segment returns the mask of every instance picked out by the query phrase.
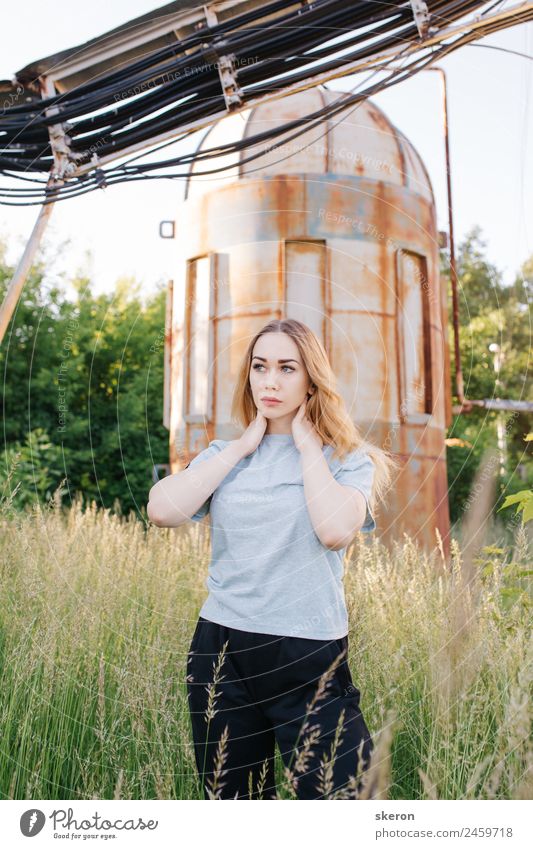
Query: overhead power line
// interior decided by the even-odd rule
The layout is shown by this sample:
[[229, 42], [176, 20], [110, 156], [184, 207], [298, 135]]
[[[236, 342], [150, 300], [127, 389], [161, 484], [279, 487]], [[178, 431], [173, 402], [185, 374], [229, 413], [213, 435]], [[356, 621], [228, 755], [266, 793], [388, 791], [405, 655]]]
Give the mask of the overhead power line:
[[[533, 19], [533, 3], [520, 4], [513, 12], [497, 13], [504, 3], [454, 2], [403, 3], [361, 2], [346, 4], [345, 0], [320, 0], [283, 14], [284, 3], [263, 4], [246, 14], [200, 29], [181, 41], [145, 55], [125, 66], [100, 75], [64, 92], [32, 102], [8, 106], [0, 118], [0, 174], [30, 184], [13, 188], [0, 187], [0, 204], [30, 205], [55, 202], [121, 182], [143, 179], [175, 179], [220, 173], [232, 165], [190, 171], [191, 163], [208, 163], [224, 154], [241, 153], [260, 144], [262, 149], [240, 159], [241, 164], [252, 162], [357, 103], [409, 77], [463, 45], [517, 22]], [[105, 168], [103, 163], [123, 157], [170, 134], [174, 143], [231, 110], [241, 109], [311, 82], [316, 74], [342, 75], [348, 67], [351, 73], [359, 71], [383, 72], [385, 77], [339, 99], [310, 114], [235, 142], [154, 162], [123, 163]], [[460, 26], [451, 26], [477, 10], [477, 16]], [[402, 68], [393, 67], [401, 56], [409, 59]], [[185, 171], [164, 172], [189, 166]], [[341, 34], [347, 37], [332, 45]]]

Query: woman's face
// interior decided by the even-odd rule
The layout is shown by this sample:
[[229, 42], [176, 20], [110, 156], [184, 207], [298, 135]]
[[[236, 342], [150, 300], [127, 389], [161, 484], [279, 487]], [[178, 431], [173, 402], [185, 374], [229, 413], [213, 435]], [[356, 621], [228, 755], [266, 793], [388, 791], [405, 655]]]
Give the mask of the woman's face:
[[[290, 336], [282, 333], [266, 333], [257, 340], [253, 350], [249, 378], [254, 402], [257, 408], [269, 421], [267, 432], [291, 433], [291, 422], [311, 388], [311, 382], [296, 344]], [[276, 398], [279, 403], [268, 403], [267, 398]]]

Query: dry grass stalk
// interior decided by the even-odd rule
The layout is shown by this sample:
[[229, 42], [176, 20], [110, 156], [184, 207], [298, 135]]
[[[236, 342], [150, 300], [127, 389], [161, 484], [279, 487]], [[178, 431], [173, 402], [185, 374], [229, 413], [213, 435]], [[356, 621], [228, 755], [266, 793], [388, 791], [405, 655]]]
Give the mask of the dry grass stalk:
[[[346, 650], [342, 650], [320, 677], [313, 697], [306, 707], [306, 713], [288, 765], [285, 765], [283, 774], [287, 782], [285, 788], [293, 798], [297, 796], [298, 778], [297, 772], [304, 773], [312, 753], [312, 746], [320, 739], [321, 725], [309, 726], [308, 718], [320, 709], [319, 702], [325, 698], [331, 688], [332, 681], [336, 669], [346, 654]], [[300, 740], [305, 733], [305, 738], [300, 745]]]
[[391, 775], [391, 750], [392, 742], [397, 723], [397, 715], [395, 709], [387, 712], [384, 724], [378, 735], [368, 762], [367, 768], [363, 771], [362, 754], [362, 744], [359, 758], [357, 775], [350, 780], [348, 789], [353, 795], [348, 798], [385, 800], [389, 798]]
[[208, 694], [208, 702], [204, 716], [205, 720], [208, 724], [213, 719], [217, 712], [215, 708], [216, 699], [221, 693], [216, 691], [217, 684], [227, 676], [219, 674], [224, 662], [229, 641], [226, 641], [224, 644], [217, 657], [217, 661], [213, 661], [213, 681], [209, 683], [206, 687]]
[[318, 791], [322, 797], [327, 798], [333, 792], [334, 780], [334, 767], [337, 750], [342, 739], [345, 714], [345, 710], [343, 707], [340, 713], [335, 732], [334, 740], [331, 745], [329, 757], [325, 754], [322, 756], [320, 766], [318, 772]]
[[[29, 798], [64, 792], [63, 781], [71, 798], [113, 798], [120, 769], [124, 769], [121, 798], [142, 798], [153, 790], [170, 798], [177, 785], [180, 798], [191, 798], [197, 794], [197, 775], [189, 738], [187, 706], [176, 671], [176, 658], [182, 658], [187, 628], [203, 597], [209, 550], [191, 528], [159, 529], [108, 515], [108, 511], [82, 507], [76, 499], [69, 511], [41, 510], [10, 516], [0, 510], [1, 603], [5, 653], [2, 713], [8, 745], [20, 753], [16, 764], [6, 762], [0, 772], [5, 797]], [[515, 550], [493, 555], [493, 573], [486, 569], [481, 580], [473, 555], [466, 567], [458, 544], [453, 542], [449, 568], [438, 572], [443, 550], [437, 543], [434, 558], [424, 556], [407, 537], [388, 549], [376, 538], [351, 549], [357, 555], [344, 577], [353, 638], [352, 649], [358, 673], [364, 669], [364, 688], [369, 707], [368, 722], [374, 729], [384, 728], [389, 707], [400, 712], [400, 732], [395, 749], [395, 793], [406, 799], [418, 798], [424, 783], [419, 768], [428, 778], [425, 796], [437, 789], [439, 798], [532, 798], [532, 752], [526, 738], [530, 719], [527, 706], [530, 620], [527, 599], [516, 603], [502, 591], [514, 579], [508, 557], [525, 570], [529, 569], [525, 529], [516, 526]], [[309, 768], [309, 752], [317, 747], [315, 728], [304, 722], [302, 747], [290, 764], [295, 779]], [[477, 546], [482, 532], [470, 524], [463, 535]], [[215, 686], [209, 703], [212, 716], [219, 687]], [[67, 758], [68, 772], [60, 780], [60, 766]], [[527, 578], [515, 585], [529, 592]], [[94, 670], [93, 657], [106, 661]], [[159, 774], [167, 784], [159, 788]]]
[[220, 794], [222, 789], [226, 783], [220, 781], [221, 777], [228, 772], [223, 767], [228, 757], [227, 746], [229, 735], [229, 728], [227, 723], [218, 742], [214, 766], [213, 777], [207, 780], [207, 794], [209, 798], [213, 800], [221, 798]]
[[[217, 697], [222, 694], [215, 689], [225, 676], [220, 674], [226, 655], [229, 639], [223, 645], [217, 656], [217, 660], [213, 662], [213, 681], [206, 686], [208, 697], [204, 718], [207, 724], [206, 741], [204, 752], [204, 759], [201, 778], [202, 782], [204, 781], [205, 771], [205, 764], [207, 753], [207, 748], [209, 741], [209, 735], [210, 725], [216, 714], [218, 712], [215, 707]], [[216, 759], [226, 757], [225, 750], [227, 739], [226, 731], [229, 731], [227, 725], [218, 743]], [[207, 794], [214, 793], [213, 788], [206, 787]]]
[[[257, 787], [257, 796], [259, 799], [263, 799], [263, 794], [265, 789], [265, 785], [268, 774], [269, 759], [265, 757], [260, 773], [258, 780]], [[250, 797], [251, 799], [254, 791], [250, 791]]]
[[116, 784], [114, 789], [113, 796], [114, 799], [117, 800], [121, 799], [122, 785], [123, 787], [124, 770], [120, 769]]

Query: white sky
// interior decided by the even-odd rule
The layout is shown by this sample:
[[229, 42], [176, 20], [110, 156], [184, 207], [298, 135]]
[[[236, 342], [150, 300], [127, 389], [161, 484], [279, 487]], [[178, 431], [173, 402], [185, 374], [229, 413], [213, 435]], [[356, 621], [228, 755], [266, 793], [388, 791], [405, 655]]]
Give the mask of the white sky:
[[[440, 63], [448, 75], [449, 127], [455, 232], [457, 244], [470, 227], [479, 223], [487, 242], [488, 258], [502, 270], [506, 284], [512, 281], [522, 262], [533, 252], [533, 60], [478, 46], [465, 46]], [[72, 276], [79, 269], [91, 274], [96, 292], [110, 290], [119, 276], [134, 275], [148, 294], [157, 283], [173, 277], [173, 260], [177, 242], [158, 238], [159, 220], [174, 218], [183, 190], [183, 182], [163, 180], [120, 185], [56, 204], [43, 241], [51, 247], [62, 246], [54, 271]], [[28, 0], [19, 7], [12, 3], [4, 10], [0, 40], [0, 78], [6, 79], [32, 61], [86, 41], [130, 19], [163, 5], [145, 0], [95, 0], [90, 4], [76, 0], [54, 0], [53, 7], [35, 0]], [[424, 72], [373, 99], [416, 146], [428, 169], [436, 197], [439, 229], [448, 230], [440, 74]], [[17, 261], [40, 208], [0, 206], [0, 234], [8, 236], [8, 261]], [[496, 45], [531, 55], [533, 51], [533, 23], [489, 36], [479, 44]], [[357, 80], [348, 77], [329, 83], [328, 88], [341, 91], [352, 87]], [[165, 157], [178, 149], [174, 145], [163, 152]], [[1, 176], [0, 185], [8, 185]]]

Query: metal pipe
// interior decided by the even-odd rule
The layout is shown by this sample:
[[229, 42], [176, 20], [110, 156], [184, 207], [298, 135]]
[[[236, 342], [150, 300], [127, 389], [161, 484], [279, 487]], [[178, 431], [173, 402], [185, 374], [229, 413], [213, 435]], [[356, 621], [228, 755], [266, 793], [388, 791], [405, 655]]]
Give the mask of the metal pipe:
[[436, 66], [424, 69], [428, 71], [435, 71], [440, 73], [443, 85], [443, 109], [447, 184], [448, 214], [450, 261], [450, 272], [452, 291], [453, 326], [454, 332], [454, 351], [456, 370], [456, 391], [461, 407], [464, 403], [464, 385], [461, 360], [460, 345], [459, 316], [458, 298], [457, 294], [458, 284], [455, 256], [454, 226], [452, 196], [449, 136], [448, 102], [447, 95], [447, 80], [445, 71], [441, 67]]
[[[2, 342], [8, 325], [17, 304], [29, 271], [32, 265], [34, 257], [53, 209], [55, 203], [48, 203], [42, 205], [33, 228], [32, 232], [9, 285], [3, 302], [0, 308], [0, 343]], [[54, 177], [50, 176], [48, 184], [55, 183]]]
[[533, 412], [533, 402], [528, 402], [510, 399], [487, 399], [477, 400], [464, 398], [464, 384], [460, 348], [460, 334], [458, 296], [458, 280], [456, 264], [452, 197], [449, 134], [448, 106], [447, 97], [447, 80], [445, 71], [437, 65], [423, 70], [440, 72], [443, 84], [443, 101], [447, 186], [450, 258], [450, 275], [452, 291], [454, 342], [454, 351], [456, 370], [456, 392], [460, 404], [453, 405], [451, 411], [454, 416], [469, 412], [475, 407], [496, 410], [507, 410], [521, 412]]

